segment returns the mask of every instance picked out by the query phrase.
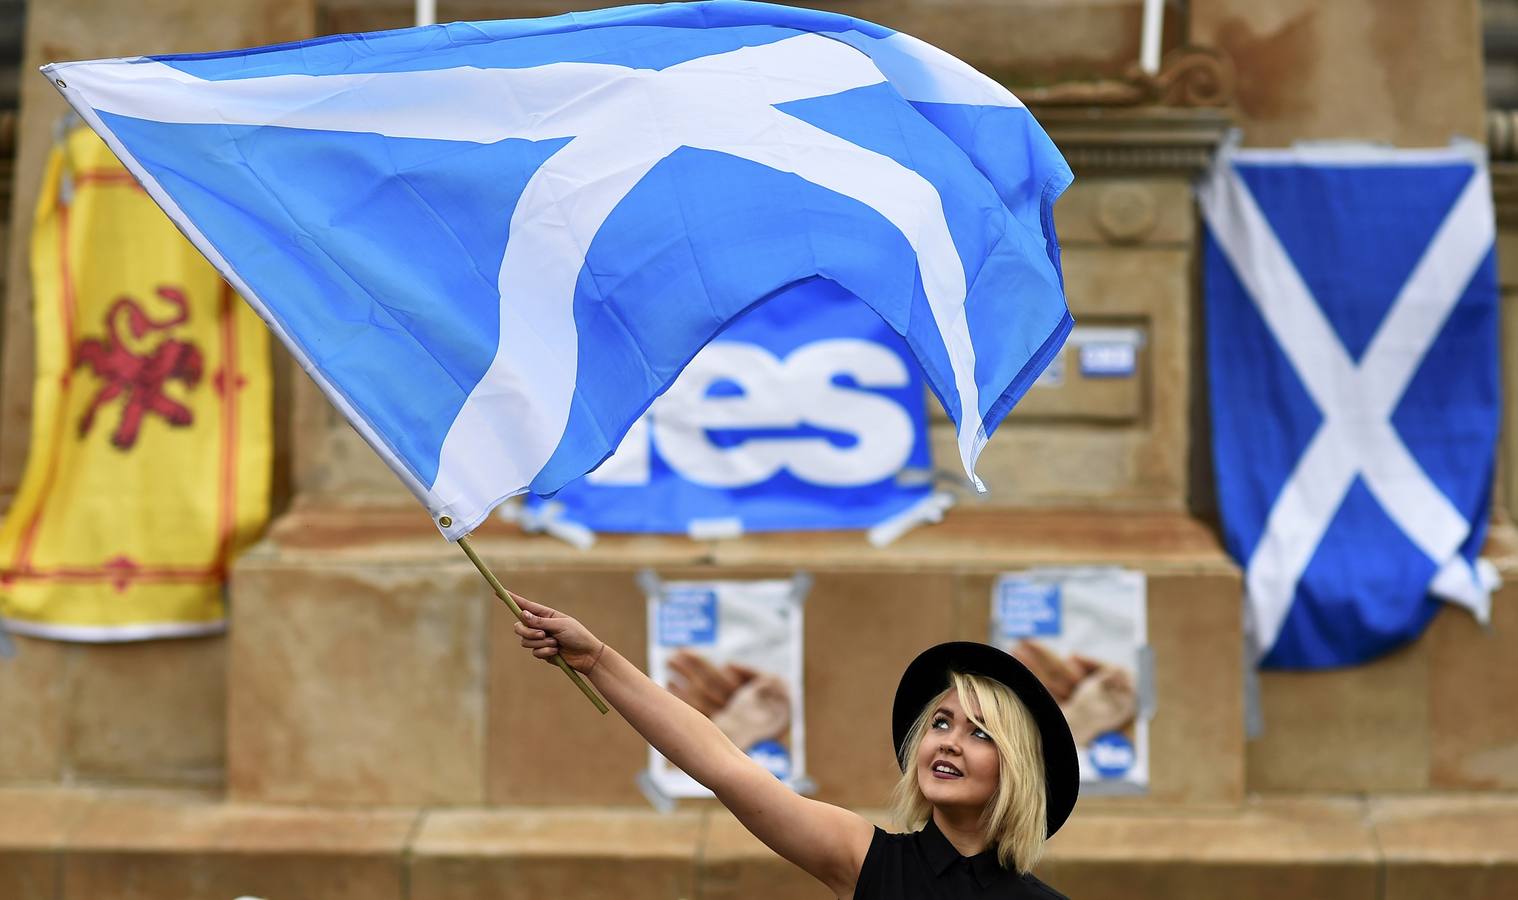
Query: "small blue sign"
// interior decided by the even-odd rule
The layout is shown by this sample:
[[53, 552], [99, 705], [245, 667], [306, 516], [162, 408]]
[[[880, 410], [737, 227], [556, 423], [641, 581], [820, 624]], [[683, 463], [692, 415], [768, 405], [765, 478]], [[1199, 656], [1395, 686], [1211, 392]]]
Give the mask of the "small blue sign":
[[1079, 353], [1081, 374], [1085, 378], [1131, 378], [1136, 372], [1136, 346], [1130, 341], [1101, 341], [1082, 344]]
[[1008, 639], [1056, 636], [1062, 632], [1062, 613], [1061, 590], [1059, 585], [1016, 579], [1007, 579], [1000, 582], [997, 603], [997, 626], [1002, 637]]
[[1092, 766], [1103, 779], [1117, 779], [1126, 776], [1136, 763], [1136, 753], [1132, 742], [1120, 732], [1106, 732], [1094, 738], [1088, 750], [1088, 756]]
[[718, 619], [716, 591], [708, 589], [671, 589], [665, 595], [658, 609], [659, 639], [662, 646], [681, 646], [710, 645], [715, 643]]

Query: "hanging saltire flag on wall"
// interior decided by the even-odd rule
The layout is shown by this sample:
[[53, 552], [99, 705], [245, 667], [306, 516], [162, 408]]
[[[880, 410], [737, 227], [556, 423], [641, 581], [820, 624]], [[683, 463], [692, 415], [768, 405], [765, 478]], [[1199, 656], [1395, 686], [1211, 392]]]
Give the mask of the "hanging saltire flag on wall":
[[528, 509], [558, 525], [579, 525], [592, 531], [688, 533], [695, 537], [730, 536], [752, 531], [869, 528], [918, 508], [934, 496], [922, 374], [902, 339], [860, 300], [825, 281], [809, 293], [792, 292], [748, 310], [696, 355], [670, 388], [629, 431], [615, 453], [590, 474], [564, 487], [550, 500], [528, 499]]
[[232, 556], [255, 537], [267, 518], [272, 449], [268, 331], [171, 223], [93, 131], [78, 128], [53, 150], [47, 165], [31, 241], [36, 369], [29, 457], [20, 488], [0, 531], [0, 612], [6, 630], [66, 640], [109, 641], [193, 635], [219, 631], [224, 623], [223, 586]]
[[1222, 153], [1199, 194], [1207, 228], [1205, 271], [1209, 371], [1216, 477], [1226, 545], [1246, 571], [1246, 594], [1256, 652], [1268, 667], [1317, 668], [1362, 662], [1417, 637], [1445, 599], [1486, 620], [1496, 572], [1477, 558], [1486, 535], [1498, 423], [1497, 292], [1492, 199], [1482, 147], [1462, 143], [1447, 150], [1401, 151], [1374, 147], [1251, 151], [1230, 149]]
[[915, 39], [846, 16], [733, 0], [715, 0], [325, 38], [249, 51], [47, 65], [43, 72], [276, 332], [341, 411], [422, 501], [450, 540], [466, 535], [503, 499], [529, 490], [547, 496], [596, 466], [699, 348], [750, 304], [831, 282], [866, 302], [905, 339], [958, 428], [958, 453], [969, 472], [991, 432], [1060, 346], [1069, 329], [1050, 211], [1072, 175], [1054, 146], [1015, 96], [954, 58]]

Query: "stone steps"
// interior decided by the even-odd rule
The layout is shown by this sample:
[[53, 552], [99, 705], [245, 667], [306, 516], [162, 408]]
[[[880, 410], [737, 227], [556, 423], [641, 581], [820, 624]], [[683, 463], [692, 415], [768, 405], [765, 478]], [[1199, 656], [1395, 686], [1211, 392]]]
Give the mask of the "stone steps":
[[[651, 812], [635, 784], [648, 749], [622, 721], [597, 716], [556, 671], [524, 656], [510, 635], [508, 617], [461, 554], [440, 539], [415, 509], [302, 509], [285, 516], [235, 571], [230, 634], [223, 638], [108, 648], [21, 640], [0, 678], [0, 900], [199, 900], [254, 896], [277, 900], [457, 900], [552, 896], [728, 900], [824, 894], [709, 803], [685, 801], [668, 817]], [[647, 537], [607, 538], [590, 554], [491, 522], [474, 543], [512, 588], [581, 615], [637, 663], [644, 657], [646, 613], [635, 575], [648, 566], [667, 578], [814, 575], [805, 613], [808, 767], [823, 800], [866, 810], [883, 803], [892, 782], [886, 704], [902, 665], [926, 643], [985, 636], [990, 582], [1002, 570], [1052, 564], [1119, 564], [1146, 571], [1157, 686], [1150, 792], [1145, 797], [1089, 798], [1053, 845], [1041, 871], [1071, 897], [1518, 898], [1518, 725], [1509, 699], [1518, 691], [1518, 540], [1510, 527], [1497, 528], [1490, 551], [1507, 580], [1485, 630], [1456, 609], [1442, 612], [1422, 640], [1370, 665], [1340, 672], [1264, 674], [1264, 737], [1245, 742], [1239, 576], [1206, 526], [1183, 514], [1002, 513], [964, 509], [879, 551], [852, 535], [761, 535], [736, 544]]]
[[[0, 896], [8, 900], [225, 900], [247, 895], [277, 900], [502, 900], [551, 896], [564, 900], [746, 900], [780, 896], [823, 899], [827, 892], [755, 841], [723, 810], [708, 807], [662, 815], [645, 809], [413, 808], [342, 810], [229, 803], [209, 793], [90, 789], [13, 789], [0, 790]], [[1252, 797], [1238, 808], [1154, 807], [1139, 811], [1092, 802], [1053, 841], [1039, 874], [1074, 898], [1332, 898], [1336, 900], [1410, 900], [1433, 897], [1493, 900], [1518, 896], [1518, 796], [1489, 794], [1452, 796]]]
[[[1459, 609], [1445, 608], [1422, 640], [1371, 664], [1342, 671], [1263, 674], [1264, 735], [1245, 742], [1241, 578], [1206, 525], [1183, 513], [1022, 512], [964, 509], [885, 548], [870, 548], [857, 534], [753, 535], [737, 543], [648, 536], [607, 537], [589, 553], [491, 521], [478, 531], [474, 545], [512, 589], [579, 616], [638, 665], [644, 663], [647, 617], [636, 575], [650, 567], [666, 578], [787, 577], [800, 569], [812, 574], [804, 634], [808, 767], [823, 800], [859, 808], [882, 803], [891, 786], [886, 705], [902, 666], [924, 646], [948, 639], [986, 639], [990, 588], [998, 572], [1040, 565], [1123, 565], [1146, 572], [1157, 703], [1150, 731], [1152, 762], [1149, 792], [1131, 804], [1237, 805], [1247, 793], [1353, 794], [1518, 790], [1518, 723], [1507, 700], [1518, 688], [1518, 539], [1510, 526], [1495, 528], [1489, 552], [1507, 580], [1485, 630]], [[301, 508], [285, 516], [235, 570], [227, 665], [226, 766], [229, 797], [239, 802], [491, 806], [636, 806], [647, 749], [630, 728], [596, 716], [559, 674], [523, 655], [510, 631], [510, 618], [458, 550], [441, 540], [414, 508]], [[515, 777], [541, 757], [550, 734], [556, 758], [576, 779], [545, 789]]]
[[[647, 763], [647, 745], [618, 720], [600, 718], [557, 672], [523, 654], [510, 630], [511, 618], [459, 550], [443, 541], [416, 509], [302, 509], [283, 517], [234, 572], [227, 672], [227, 786], [232, 800], [260, 803], [443, 805], [636, 806], [643, 802], [636, 779]], [[1147, 802], [1236, 803], [1244, 795], [1243, 674], [1238, 574], [1204, 524], [1180, 513], [1043, 512], [1020, 515], [964, 509], [885, 548], [872, 548], [856, 533], [754, 535], [738, 543], [649, 536], [606, 537], [589, 553], [491, 521], [476, 532], [473, 543], [510, 589], [578, 616], [637, 665], [646, 662], [647, 612], [637, 575], [648, 567], [667, 579], [812, 576], [804, 623], [807, 768], [821, 799], [858, 808], [882, 804], [894, 781], [887, 711], [901, 669], [924, 647], [951, 639], [987, 639], [991, 587], [998, 572], [1038, 565], [1107, 564], [1141, 567], [1148, 575], [1149, 624], [1160, 704], [1151, 728], [1152, 778]], [[546, 742], [569, 780], [546, 788], [516, 776], [542, 758]]]

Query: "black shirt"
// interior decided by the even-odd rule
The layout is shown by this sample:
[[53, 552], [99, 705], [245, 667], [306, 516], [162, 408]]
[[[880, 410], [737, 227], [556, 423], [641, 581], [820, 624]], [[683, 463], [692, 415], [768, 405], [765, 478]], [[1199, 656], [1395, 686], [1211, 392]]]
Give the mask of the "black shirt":
[[972, 857], [962, 857], [930, 819], [923, 830], [912, 834], [891, 834], [877, 828], [862, 865], [853, 900], [958, 900], [962, 898], [993, 900], [1068, 900], [1032, 875], [1019, 875], [1000, 866], [994, 847]]

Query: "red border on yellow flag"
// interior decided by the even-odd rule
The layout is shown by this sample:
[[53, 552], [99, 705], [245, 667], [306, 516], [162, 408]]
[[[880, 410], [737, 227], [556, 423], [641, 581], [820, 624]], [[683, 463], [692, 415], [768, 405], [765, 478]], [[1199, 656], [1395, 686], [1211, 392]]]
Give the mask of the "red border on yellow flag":
[[70, 640], [115, 641], [212, 633], [225, 627], [224, 585], [232, 559], [258, 534], [267, 518], [272, 446], [269, 340], [267, 330], [171, 223], [92, 131], [78, 130], [52, 151], [31, 237], [36, 362], [30, 454], [15, 502], [0, 531], [0, 617], [16, 633]]

